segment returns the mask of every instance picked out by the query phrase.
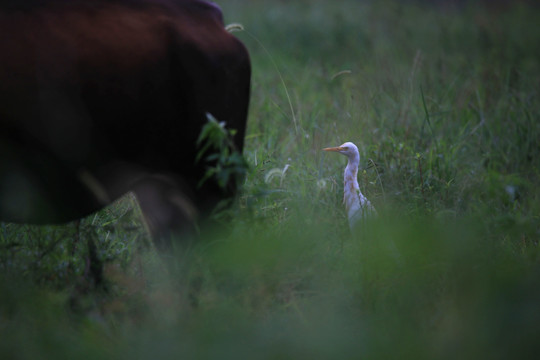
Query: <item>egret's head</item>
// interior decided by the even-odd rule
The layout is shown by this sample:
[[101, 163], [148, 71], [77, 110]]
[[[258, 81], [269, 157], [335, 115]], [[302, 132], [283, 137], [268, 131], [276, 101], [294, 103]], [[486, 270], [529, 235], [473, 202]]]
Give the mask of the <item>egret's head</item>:
[[354, 143], [350, 142], [345, 143], [341, 145], [342, 146], [325, 148], [322, 150], [327, 151], [338, 152], [349, 157], [357, 157], [359, 153], [357, 147]]

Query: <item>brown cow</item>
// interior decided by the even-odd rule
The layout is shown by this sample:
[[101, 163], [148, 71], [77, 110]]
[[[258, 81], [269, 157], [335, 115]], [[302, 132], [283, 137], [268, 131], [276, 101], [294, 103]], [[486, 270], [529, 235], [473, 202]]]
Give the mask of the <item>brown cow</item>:
[[201, 187], [196, 186], [205, 173], [204, 165], [194, 162], [197, 152], [196, 140], [206, 120], [207, 112], [237, 131], [233, 141], [238, 151], [242, 150], [249, 101], [250, 63], [246, 48], [225, 30], [220, 9], [212, 3], [202, 0], [0, 0], [0, 219], [13, 222], [38, 223], [56, 223], [70, 221], [92, 213], [129, 191], [135, 192], [152, 234], [159, 239], [177, 233], [228, 195], [214, 182], [207, 182]]

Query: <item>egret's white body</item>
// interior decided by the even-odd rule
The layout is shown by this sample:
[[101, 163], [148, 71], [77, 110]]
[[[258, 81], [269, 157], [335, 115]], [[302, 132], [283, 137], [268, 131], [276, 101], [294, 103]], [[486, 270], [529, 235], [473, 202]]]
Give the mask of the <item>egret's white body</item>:
[[347, 211], [348, 219], [350, 228], [353, 229], [357, 223], [367, 217], [375, 215], [376, 211], [368, 199], [364, 196], [360, 190], [357, 178], [358, 170], [360, 159], [358, 148], [353, 142], [347, 142], [338, 147], [325, 148], [324, 151], [328, 151], [337, 152], [348, 157], [348, 162], [344, 172], [344, 196], [343, 201]]

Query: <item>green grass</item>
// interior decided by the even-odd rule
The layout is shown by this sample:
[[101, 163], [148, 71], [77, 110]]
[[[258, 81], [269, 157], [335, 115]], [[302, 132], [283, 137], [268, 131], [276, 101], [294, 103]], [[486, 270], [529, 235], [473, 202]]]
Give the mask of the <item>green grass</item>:
[[[41, 228], [0, 224], [0, 358], [317, 358], [333, 359], [348, 358], [535, 358], [539, 355], [540, 311], [540, 60], [540, 9], [524, 2], [493, 6], [434, 6], [418, 1], [220, 1], [227, 23], [242, 22], [245, 32], [234, 32], [249, 48], [253, 66], [252, 99], [244, 154], [251, 168], [236, 205], [229, 211], [234, 217], [228, 233], [215, 233], [197, 243], [178, 247], [163, 259], [144, 245], [148, 241], [135, 203], [129, 197], [80, 223], [79, 246], [73, 251], [76, 225]], [[342, 200], [342, 173], [346, 158], [320, 151], [347, 141], [356, 142], [361, 153], [360, 187], [380, 213], [358, 236], [350, 236]], [[89, 238], [96, 244], [98, 257], [105, 262], [106, 291], [89, 283], [84, 258]]]

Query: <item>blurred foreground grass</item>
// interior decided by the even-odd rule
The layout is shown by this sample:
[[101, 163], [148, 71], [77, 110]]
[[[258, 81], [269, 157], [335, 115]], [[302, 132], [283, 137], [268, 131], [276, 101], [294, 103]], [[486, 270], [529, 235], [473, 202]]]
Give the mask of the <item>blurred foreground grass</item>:
[[[3, 224], [0, 230], [0, 358], [333, 358], [537, 358], [540, 329], [540, 192], [538, 188], [540, 177], [540, 9], [524, 2], [488, 4], [440, 2], [436, 5], [412, 1], [229, 1], [221, 1], [227, 22], [241, 22], [247, 31], [234, 33], [249, 47], [253, 65], [252, 99], [245, 155], [252, 168], [236, 206], [229, 211], [234, 217], [228, 234], [216, 233], [195, 244], [183, 244], [162, 259], [147, 247], [136, 204], [129, 197], [79, 224], [80, 247], [73, 249], [77, 226], [35, 228]], [[359, 178], [362, 191], [371, 199], [381, 214], [356, 239], [350, 236], [341, 202], [344, 158], [324, 155], [320, 149], [353, 140], [360, 148], [363, 168]], [[106, 290], [85, 281], [85, 240], [93, 239], [105, 268]]]
[[387, 213], [370, 225], [362, 238], [339, 238], [325, 225], [310, 223], [303, 218], [297, 218], [279, 232], [267, 225], [238, 225], [234, 235], [226, 239], [219, 237], [177, 252], [166, 267], [150, 253], [138, 259], [139, 268], [126, 273], [113, 267], [107, 271], [112, 287], [106, 292], [95, 290], [74, 295], [72, 289], [52, 291], [16, 277], [4, 277], [0, 285], [2, 339], [0, 349], [3, 358], [77, 357], [82, 358], [325, 358], [388, 357], [425, 358], [528, 358], [539, 352], [537, 339], [540, 321], [540, 267], [537, 248], [524, 248], [511, 237], [505, 242], [498, 242], [487, 236], [478, 219], [443, 221], [431, 218], [408, 218]]

